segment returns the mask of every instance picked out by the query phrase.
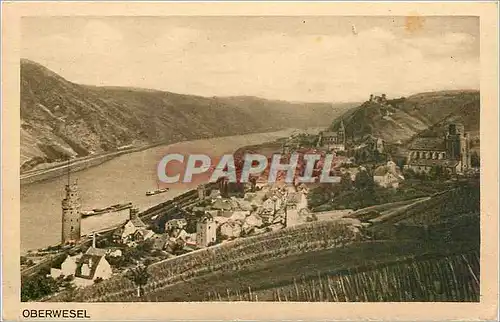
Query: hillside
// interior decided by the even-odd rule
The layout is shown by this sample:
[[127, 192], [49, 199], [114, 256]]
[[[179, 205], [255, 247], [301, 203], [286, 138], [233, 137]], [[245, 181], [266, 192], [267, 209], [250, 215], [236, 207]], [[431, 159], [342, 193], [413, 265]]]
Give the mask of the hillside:
[[[365, 282], [354, 285], [347, 284], [348, 291], [358, 294], [370, 293], [377, 298], [371, 301], [380, 301], [380, 296], [389, 296], [385, 300], [410, 301], [432, 301], [436, 296], [443, 301], [477, 301], [478, 289], [461, 291], [465, 288], [478, 287], [478, 283], [469, 286], [472, 275], [479, 273], [478, 253], [480, 241], [479, 208], [479, 182], [465, 183], [393, 216], [388, 220], [365, 227], [353, 226], [348, 222], [329, 220], [312, 222], [264, 234], [238, 239], [152, 264], [148, 269], [151, 276], [144, 288], [145, 296], [137, 299], [135, 285], [122, 275], [116, 275], [112, 278], [76, 291], [52, 296], [49, 301], [101, 302], [152, 301], [200, 301], [213, 300], [215, 294], [238, 301], [238, 293], [252, 292], [257, 293], [260, 300], [273, 300], [273, 293], [280, 289], [288, 291], [297, 287], [316, 282], [329, 284], [328, 278], [336, 278], [366, 272], [377, 281], [386, 270], [394, 278], [377, 285]], [[466, 264], [456, 262], [455, 258], [465, 258], [474, 253], [474, 273]], [[362, 297], [338, 298], [331, 296], [328, 301], [364, 301]], [[413, 287], [408, 286], [407, 273], [409, 265], [416, 268], [410, 271]], [[436, 283], [447, 285], [445, 289], [437, 287]], [[447, 292], [453, 288], [461, 290], [455, 293]], [[395, 293], [389, 295], [384, 285]], [[396, 265], [394, 269], [387, 267]]]
[[345, 124], [347, 138], [357, 143], [367, 136], [371, 135], [382, 138], [387, 142], [394, 143], [400, 140], [404, 142], [418, 135], [440, 135], [444, 129], [444, 124], [451, 121], [464, 123], [466, 131], [470, 132], [473, 137], [479, 137], [480, 105], [480, 95], [478, 91], [462, 91], [442, 91], [416, 94], [406, 98], [390, 99], [383, 103], [372, 101], [368, 101], [348, 111], [334, 121], [331, 127], [337, 129], [342, 118]]
[[326, 126], [329, 121], [353, 105], [345, 104], [315, 103], [295, 103], [267, 100], [254, 97], [204, 97], [143, 89], [112, 87], [100, 87], [81, 85], [73, 83], [37, 63], [27, 60], [21, 60], [21, 170], [26, 171], [40, 164], [63, 160], [69, 155], [79, 157], [115, 150], [121, 146], [132, 144], [149, 144], [161, 142], [169, 143], [192, 139], [278, 130], [288, 128], [298, 128]]

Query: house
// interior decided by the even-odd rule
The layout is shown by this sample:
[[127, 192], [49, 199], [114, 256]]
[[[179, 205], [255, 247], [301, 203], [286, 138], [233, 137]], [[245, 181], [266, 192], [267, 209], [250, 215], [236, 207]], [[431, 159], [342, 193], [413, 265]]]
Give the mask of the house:
[[399, 188], [399, 183], [403, 181], [405, 177], [401, 173], [400, 168], [396, 166], [396, 164], [392, 161], [388, 161], [386, 165], [377, 167], [374, 172], [373, 176], [375, 184], [385, 188]]
[[73, 256], [69, 255], [68, 255], [61, 265], [61, 267], [59, 268], [51, 268], [50, 273], [50, 275], [54, 278], [56, 278], [60, 276], [70, 276], [75, 274], [77, 266], [77, 261], [81, 258], [83, 254], [81, 253]]
[[264, 201], [262, 204], [261, 208], [262, 213], [269, 214], [274, 214], [281, 206], [281, 200], [276, 196], [272, 196]]
[[250, 226], [257, 227], [259, 227], [263, 225], [263, 220], [259, 215], [255, 214], [252, 214], [247, 217], [246, 217], [244, 221]]
[[133, 235], [132, 240], [136, 242], [140, 242], [145, 241], [153, 237], [154, 236], [154, 232], [152, 230], [146, 229], [138, 229]]
[[95, 248], [95, 234], [93, 237], [93, 245], [86, 250], [85, 254], [80, 253], [80, 254], [73, 256], [68, 256], [61, 265], [61, 269], [56, 268], [52, 268], [50, 273], [53, 278], [56, 278], [60, 276], [68, 276], [73, 275], [75, 285], [80, 287], [91, 285], [97, 278], [104, 279], [110, 278], [112, 274], [112, 270], [110, 265], [105, 258], [107, 251], [103, 249]]
[[93, 284], [95, 280], [99, 278], [104, 280], [110, 278], [112, 275], [112, 269], [110, 264], [109, 264], [104, 256], [101, 256], [85, 254], [77, 261], [77, 265], [74, 276], [75, 276], [74, 283], [78, 286], [87, 286]]
[[123, 227], [123, 229], [121, 232], [121, 237], [123, 242], [124, 242], [136, 233], [137, 231], [143, 229], [141, 230], [147, 229], [147, 225], [137, 216], [137, 210], [133, 208], [130, 211], [130, 218], [127, 222]]
[[235, 222], [228, 221], [220, 226], [220, 233], [223, 237], [230, 238], [235, 238], [240, 236], [242, 231], [242, 226], [239, 224]]

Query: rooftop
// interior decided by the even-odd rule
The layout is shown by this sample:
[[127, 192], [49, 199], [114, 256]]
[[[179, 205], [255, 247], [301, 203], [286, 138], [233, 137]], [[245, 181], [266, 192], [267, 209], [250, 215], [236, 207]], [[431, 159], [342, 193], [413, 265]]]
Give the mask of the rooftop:
[[[103, 256], [84, 254], [80, 259], [78, 262], [75, 274], [75, 278], [76, 277], [87, 279], [93, 279], [94, 276], [99, 263], [103, 257]], [[82, 266], [86, 264], [89, 265], [90, 271], [88, 275], [82, 275]]]
[[91, 247], [88, 248], [85, 254], [87, 255], [98, 256], [105, 256], [107, 252], [105, 249], [96, 248], [91, 246]]
[[336, 137], [338, 136], [337, 132], [333, 132], [329, 131], [327, 132], [323, 132], [321, 133], [322, 137]]
[[436, 137], [417, 137], [410, 147], [410, 150], [421, 150], [442, 151], [446, 151], [446, 147], [445, 142], [442, 138]]

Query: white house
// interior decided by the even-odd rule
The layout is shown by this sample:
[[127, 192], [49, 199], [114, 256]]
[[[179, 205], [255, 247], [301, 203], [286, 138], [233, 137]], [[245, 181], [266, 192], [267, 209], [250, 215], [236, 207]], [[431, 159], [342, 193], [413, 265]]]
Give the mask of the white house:
[[85, 254], [78, 260], [76, 269], [74, 274], [75, 278], [74, 281], [75, 285], [80, 286], [85, 286], [93, 284], [95, 280], [99, 278], [104, 280], [110, 278], [112, 275], [112, 270], [111, 266], [107, 261], [104, 256], [98, 256]]
[[110, 278], [112, 274], [112, 269], [110, 265], [107, 261], [104, 256], [85, 254], [81, 253], [75, 256], [68, 256], [61, 265], [61, 269], [51, 268], [51, 275], [54, 279], [60, 276], [74, 276], [73, 283], [77, 286], [85, 287], [84, 286], [92, 285], [97, 278], [106, 279]]
[[242, 231], [242, 227], [237, 223], [233, 222], [226, 222], [220, 226], [220, 231], [221, 235], [230, 238], [234, 237], [238, 237], [240, 236]]
[[403, 181], [405, 177], [401, 173], [401, 171], [393, 161], [387, 161], [387, 165], [381, 166], [375, 169], [374, 174], [374, 182], [378, 185], [385, 188], [389, 188], [390, 187], [395, 188], [399, 188], [399, 183]]
[[81, 252], [80, 254], [73, 256], [67, 256], [67, 257], [61, 265], [61, 268], [51, 268], [50, 275], [54, 278], [56, 278], [62, 275], [63, 276], [68, 276], [72, 275], [74, 276], [76, 271], [77, 265], [77, 261], [81, 258], [83, 254]]
[[[60, 276], [68, 276], [73, 275], [74, 277], [73, 283], [77, 286], [84, 286], [91, 285], [97, 278], [106, 279], [112, 276], [112, 269], [105, 257], [108, 252], [107, 250], [98, 248], [96, 246], [96, 236], [94, 232], [92, 246], [88, 248], [84, 255], [83, 253], [73, 256], [68, 256], [61, 265], [61, 269], [51, 268], [51, 275], [54, 279]], [[121, 250], [120, 252], [118, 256], [121, 256]]]

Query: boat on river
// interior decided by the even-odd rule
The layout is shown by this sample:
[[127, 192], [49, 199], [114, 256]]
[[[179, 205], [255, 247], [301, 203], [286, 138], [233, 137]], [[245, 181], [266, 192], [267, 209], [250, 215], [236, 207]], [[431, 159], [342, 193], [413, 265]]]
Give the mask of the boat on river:
[[168, 190], [169, 192], [169, 188], [160, 188], [162, 189], [151, 190], [153, 191], [148, 191], [146, 192], [146, 196], [151, 196], [167, 192]]
[[85, 211], [81, 211], [81, 214], [83, 218], [91, 216], [98, 215], [106, 213], [115, 212], [123, 210], [132, 208], [132, 204], [133, 203], [130, 202], [126, 203], [116, 204], [108, 207], [102, 208], [95, 208], [91, 210]]

